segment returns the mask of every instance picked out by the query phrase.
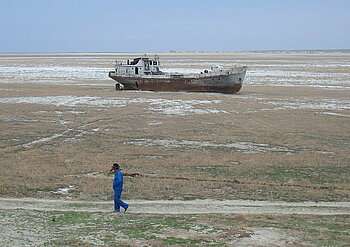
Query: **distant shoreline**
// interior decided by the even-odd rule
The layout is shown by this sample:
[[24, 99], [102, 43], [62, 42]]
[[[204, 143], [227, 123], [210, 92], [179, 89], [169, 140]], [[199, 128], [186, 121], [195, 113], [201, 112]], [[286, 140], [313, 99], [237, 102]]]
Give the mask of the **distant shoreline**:
[[99, 52], [39, 52], [0, 52], [0, 56], [6, 57], [7, 56], [45, 56], [49, 55], [62, 56], [95, 56], [93, 55], [100, 56], [104, 56], [102, 55], [108, 56], [116, 54], [123, 54], [127, 55], [140, 54], [217, 54], [248, 53], [279, 53], [286, 54], [290, 53], [305, 54], [315, 54], [332, 53], [345, 54], [350, 53], [350, 49], [322, 49], [300, 50], [262, 50], [240, 51], [173, 51], [175, 50], [167, 51], [154, 51], [144, 52], [133, 51], [127, 52], [121, 51]]
[[248, 52], [265, 53], [350, 53], [350, 49], [321, 49], [301, 50], [295, 49], [297, 50], [262, 50], [246, 51]]

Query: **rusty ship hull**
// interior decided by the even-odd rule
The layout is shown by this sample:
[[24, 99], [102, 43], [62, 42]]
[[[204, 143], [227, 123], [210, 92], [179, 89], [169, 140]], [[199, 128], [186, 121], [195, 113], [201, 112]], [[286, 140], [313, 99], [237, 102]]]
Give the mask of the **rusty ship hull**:
[[118, 74], [113, 71], [109, 72], [109, 77], [117, 82], [116, 87], [117, 90], [136, 90], [159, 91], [170, 91], [174, 92], [178, 91], [193, 92], [214, 92], [230, 94], [237, 93], [241, 89], [247, 68], [248, 67], [243, 67], [233, 68], [229, 70], [222, 71], [218, 73], [198, 74], [179, 75], [179, 74], [144, 75], [140, 76], [136, 75], [132, 75]]

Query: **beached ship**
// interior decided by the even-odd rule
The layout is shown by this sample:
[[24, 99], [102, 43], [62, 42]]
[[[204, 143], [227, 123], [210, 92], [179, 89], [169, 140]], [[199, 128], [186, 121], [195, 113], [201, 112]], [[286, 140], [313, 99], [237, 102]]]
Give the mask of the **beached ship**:
[[136, 58], [132, 60], [128, 60], [124, 63], [116, 60], [115, 71], [109, 71], [109, 77], [116, 81], [116, 90], [139, 90], [162, 91], [176, 91], [199, 92], [204, 92], [235, 93], [241, 89], [247, 68], [246, 66], [230, 68], [225, 70], [223, 67], [217, 65], [201, 72], [197, 74], [164, 73], [159, 69], [160, 64], [158, 55], [156, 55], [152, 58], [145, 56]]

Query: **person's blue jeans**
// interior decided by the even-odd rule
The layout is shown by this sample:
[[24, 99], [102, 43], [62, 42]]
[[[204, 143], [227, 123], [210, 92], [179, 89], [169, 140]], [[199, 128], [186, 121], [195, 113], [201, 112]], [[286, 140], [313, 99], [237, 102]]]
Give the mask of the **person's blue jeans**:
[[114, 209], [116, 212], [120, 212], [120, 207], [125, 208], [123, 209], [127, 209], [129, 205], [124, 202], [120, 199], [122, 192], [122, 190], [115, 190], [114, 193]]

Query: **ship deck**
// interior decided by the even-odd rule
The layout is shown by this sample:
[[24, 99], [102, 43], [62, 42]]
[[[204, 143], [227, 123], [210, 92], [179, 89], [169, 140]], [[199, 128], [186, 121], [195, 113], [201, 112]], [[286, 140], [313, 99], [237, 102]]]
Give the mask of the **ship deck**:
[[198, 74], [198, 73], [185, 74], [175, 73], [165, 73], [157, 75], [144, 75], [126, 74], [122, 74], [116, 73], [113, 71], [109, 72], [109, 76], [111, 77], [113, 76], [129, 78], [143, 78], [148, 79], [146, 78], [153, 79], [151, 78], [163, 79], [167, 79], [184, 78], [188, 79], [201, 78], [208, 78], [212, 77], [225, 76], [233, 74], [244, 73], [247, 69], [246, 65], [242, 67], [238, 67], [218, 72], [202, 73]]

